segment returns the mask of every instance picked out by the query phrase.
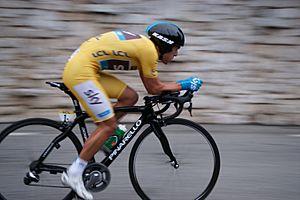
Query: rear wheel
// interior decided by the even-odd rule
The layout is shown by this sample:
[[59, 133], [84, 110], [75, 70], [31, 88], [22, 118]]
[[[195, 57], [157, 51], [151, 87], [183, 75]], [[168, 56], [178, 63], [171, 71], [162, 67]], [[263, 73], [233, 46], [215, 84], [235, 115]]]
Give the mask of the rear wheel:
[[193, 199], [205, 199], [213, 189], [218, 178], [220, 167], [220, 158], [218, 149], [216, 144], [211, 136], [204, 128], [197, 124], [188, 120], [182, 119], [174, 119], [166, 121], [166, 126], [161, 127], [168, 140], [172, 151], [180, 167], [173, 166], [169, 161], [169, 158], [163, 151], [160, 143], [153, 131], [151, 127], [147, 128], [139, 137], [136, 141], [131, 152], [129, 162], [129, 171], [131, 181], [135, 190], [142, 199], [172, 200]]
[[[50, 199], [72, 199], [75, 194], [69, 188], [65, 187], [61, 184], [60, 177], [61, 173], [54, 174], [41, 170], [36, 173], [30, 172], [29, 165], [39, 158], [53, 139], [63, 132], [63, 126], [59, 123], [53, 120], [38, 118], [33, 118], [16, 122], [11, 125], [2, 131], [0, 135], [0, 160], [1, 194], [4, 199], [12, 200], [15, 199]], [[67, 138], [62, 140], [50, 153], [43, 163], [59, 167], [63, 169], [70, 165], [82, 149], [82, 146], [80, 142], [73, 132], [68, 134]]]

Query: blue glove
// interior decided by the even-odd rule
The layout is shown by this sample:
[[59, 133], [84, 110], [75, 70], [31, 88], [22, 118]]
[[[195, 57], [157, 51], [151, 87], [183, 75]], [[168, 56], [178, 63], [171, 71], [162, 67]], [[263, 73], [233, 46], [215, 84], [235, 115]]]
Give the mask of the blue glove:
[[198, 91], [202, 85], [203, 81], [200, 79], [196, 77], [189, 77], [189, 78], [182, 80], [177, 81], [181, 86], [182, 90], [185, 90]]

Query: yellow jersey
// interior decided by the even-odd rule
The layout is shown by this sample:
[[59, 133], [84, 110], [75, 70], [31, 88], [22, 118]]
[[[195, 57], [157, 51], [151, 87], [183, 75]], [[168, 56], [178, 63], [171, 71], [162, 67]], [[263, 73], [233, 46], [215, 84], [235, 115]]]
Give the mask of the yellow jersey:
[[105, 72], [105, 70], [138, 70], [143, 77], [152, 78], [157, 77], [158, 54], [155, 46], [152, 41], [145, 36], [124, 31], [112, 31], [93, 37], [81, 44], [79, 48], [72, 54], [65, 67], [63, 75], [63, 80], [66, 85], [76, 97], [87, 112], [95, 122], [100, 122], [108, 119], [114, 116], [114, 111], [109, 98], [119, 98], [127, 87], [126, 83], [109, 73]]
[[75, 62], [84, 64], [82, 69], [83, 71], [85, 67], [92, 68], [95, 70], [139, 70], [144, 77], [151, 78], [157, 77], [158, 54], [156, 48], [150, 39], [142, 35], [129, 32], [125, 31], [111, 31], [113, 32], [108, 32], [95, 37], [93, 37], [86, 41], [74, 52], [69, 61], [70, 62]]

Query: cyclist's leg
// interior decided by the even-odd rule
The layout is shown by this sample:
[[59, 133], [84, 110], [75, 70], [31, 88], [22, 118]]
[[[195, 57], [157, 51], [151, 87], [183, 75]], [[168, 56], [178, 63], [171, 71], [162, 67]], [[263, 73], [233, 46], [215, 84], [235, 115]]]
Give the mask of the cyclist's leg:
[[64, 81], [67, 86], [72, 92], [80, 102], [86, 111], [91, 117], [98, 126], [85, 143], [81, 152], [79, 156], [68, 169], [67, 173], [63, 173], [62, 178], [63, 183], [69, 185], [80, 196], [87, 199], [92, 199], [91, 193], [86, 190], [83, 183], [82, 179], [82, 175], [84, 170], [87, 165], [89, 160], [93, 157], [110, 135], [114, 132], [116, 125], [116, 121], [113, 109], [105, 90], [102, 86], [99, 80], [100, 80], [99, 74], [95, 73], [96, 74], [89, 74], [89, 76], [68, 76], [68, 74], [64, 74]]
[[108, 73], [102, 72], [95, 73], [94, 74], [92, 70], [83, 76], [76, 77], [73, 73], [70, 77], [69, 73], [65, 73], [63, 78], [66, 85], [72, 92], [80, 102], [84, 108], [91, 117], [98, 127], [91, 135], [86, 142], [80, 155], [81, 160], [90, 160], [108, 138], [114, 131], [116, 127], [117, 120], [121, 117], [122, 114], [115, 116], [109, 98], [113, 98], [118, 100], [114, 106], [130, 106], [135, 104], [138, 100], [138, 96], [136, 92], [125, 83], [114, 76]]
[[[125, 83], [116, 77], [111, 74], [103, 72], [100, 72], [100, 80], [99, 80], [101, 84], [105, 90], [109, 98], [117, 99], [118, 101], [112, 106], [116, 107], [131, 106], [135, 105], [138, 100], [138, 95], [136, 91], [130, 87]], [[124, 113], [116, 113], [116, 116], [117, 120], [121, 118], [120, 117], [124, 116]]]
[[80, 158], [84, 160], [90, 160], [97, 152], [103, 144], [111, 135], [115, 130], [116, 128], [116, 119], [117, 118], [113, 117], [109, 119], [101, 122], [95, 123], [98, 125], [97, 126], [96, 130], [92, 132], [92, 133], [85, 143], [82, 150], [80, 154]]
[[[138, 100], [138, 96], [136, 92], [125, 83], [111, 74], [103, 72], [99, 72], [98, 81], [94, 83], [99, 90], [94, 93], [99, 93], [103, 92], [105, 94], [102, 99], [102, 103], [108, 102], [110, 100], [107, 98], [119, 100], [114, 105], [114, 107], [123, 106], [131, 106], [135, 104]], [[80, 158], [84, 160], [90, 160], [104, 143], [111, 135], [116, 129], [117, 121], [124, 114], [118, 113], [120, 115], [107, 115], [108, 120], [105, 118], [103, 119], [98, 116], [93, 115], [93, 113], [104, 113], [107, 111], [99, 111], [91, 110], [94, 112], [90, 113], [88, 112], [92, 117], [97, 125], [97, 129], [93, 132], [84, 145], [82, 150], [80, 154]], [[85, 100], [83, 105], [86, 110], [90, 110], [87, 105]], [[83, 97], [79, 97], [80, 100]], [[112, 109], [110, 113], [113, 113]]]
[[91, 159], [100, 148], [102, 145], [115, 130], [116, 126], [116, 120], [113, 109], [105, 89], [100, 82], [101, 77], [97, 74], [95, 74], [95, 77], [91, 77], [87, 80], [81, 80], [77, 79], [70, 82], [70, 80], [64, 81], [69, 83], [65, 83], [72, 92], [76, 97], [97, 126], [96, 130], [93, 131], [90, 136], [85, 143], [82, 150], [80, 154], [80, 159], [87, 161]]

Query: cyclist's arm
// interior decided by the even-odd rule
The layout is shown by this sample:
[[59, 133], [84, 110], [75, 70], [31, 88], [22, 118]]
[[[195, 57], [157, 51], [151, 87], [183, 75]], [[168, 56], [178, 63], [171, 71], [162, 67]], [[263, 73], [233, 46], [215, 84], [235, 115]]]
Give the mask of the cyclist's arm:
[[143, 83], [146, 89], [149, 94], [156, 95], [160, 94], [164, 91], [180, 91], [181, 89], [181, 85], [175, 82], [161, 82], [158, 77], [157, 67], [158, 61], [158, 54], [153, 52], [156, 51], [155, 47], [154, 49], [149, 47], [149, 48], [141, 50], [140, 60], [140, 64], [139, 73]]
[[159, 77], [154, 77], [150, 78], [144, 77], [142, 73], [140, 73], [140, 76], [144, 85], [146, 89], [149, 94], [156, 95], [161, 94], [161, 92], [166, 91], [180, 91], [181, 89], [181, 85], [175, 82], [162, 82], [157, 78]]

